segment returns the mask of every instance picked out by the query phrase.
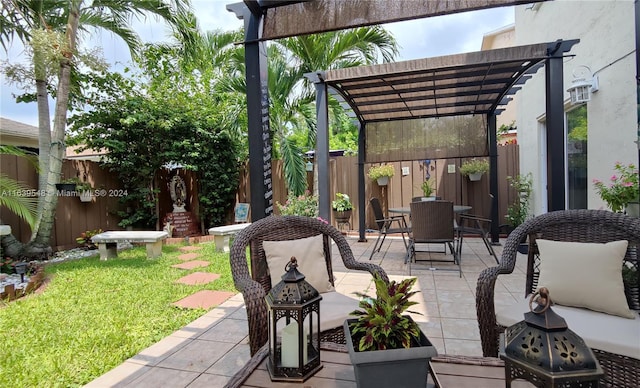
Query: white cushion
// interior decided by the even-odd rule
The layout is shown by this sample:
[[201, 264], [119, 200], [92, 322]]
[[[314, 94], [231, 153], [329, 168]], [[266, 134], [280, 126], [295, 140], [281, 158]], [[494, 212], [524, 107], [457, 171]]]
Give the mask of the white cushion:
[[359, 300], [334, 291], [332, 292], [323, 293], [320, 305], [320, 330], [323, 331], [334, 328], [341, 327], [345, 320], [351, 318], [350, 313], [358, 308]]
[[635, 318], [633, 312], [629, 309], [624, 290], [622, 275], [622, 266], [628, 243], [627, 241], [615, 241], [604, 244], [594, 243], [564, 242], [536, 239], [540, 254], [540, 274], [537, 287], [547, 287], [550, 293], [550, 297], [553, 302], [561, 305], [586, 308], [631, 319]]
[[[589, 347], [612, 353], [640, 359], [640, 318], [636, 312], [633, 319], [622, 318], [617, 316], [601, 313], [581, 308], [553, 305], [552, 309], [566, 321], [568, 328], [581, 337]], [[498, 324], [507, 327], [524, 320], [524, 313], [530, 311], [527, 297], [516, 304], [508, 306], [496, 306], [496, 317]]]
[[264, 241], [263, 246], [265, 253], [270, 274], [272, 287], [280, 281], [282, 276], [285, 272], [285, 267], [293, 255], [297, 258], [298, 270], [305, 275], [305, 280], [309, 283], [320, 293], [335, 291], [329, 280], [329, 276], [324, 255], [323, 240], [322, 234], [317, 236], [302, 239], [282, 241]]

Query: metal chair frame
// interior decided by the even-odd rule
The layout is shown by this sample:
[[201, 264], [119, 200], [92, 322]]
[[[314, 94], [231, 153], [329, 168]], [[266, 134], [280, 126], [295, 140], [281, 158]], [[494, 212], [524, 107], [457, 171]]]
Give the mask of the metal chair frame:
[[[375, 197], [371, 197], [370, 202], [375, 217], [375, 221], [379, 229], [379, 233], [370, 256], [368, 260], [371, 260], [374, 254], [380, 251], [385, 239], [388, 234], [401, 234], [405, 247], [405, 249], [409, 247], [405, 235], [406, 233], [408, 237], [411, 230], [408, 226], [405, 219], [402, 215], [387, 217], [385, 217], [381, 207], [379, 199]], [[392, 226], [397, 223], [397, 228]]]

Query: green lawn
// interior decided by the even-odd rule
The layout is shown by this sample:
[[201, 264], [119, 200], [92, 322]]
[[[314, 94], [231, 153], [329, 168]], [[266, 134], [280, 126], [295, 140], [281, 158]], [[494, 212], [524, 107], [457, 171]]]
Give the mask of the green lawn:
[[[173, 264], [180, 263], [178, 246], [164, 246], [162, 257], [147, 260], [145, 246], [119, 252], [118, 258], [100, 262], [97, 256], [63, 263], [47, 265], [46, 272], [51, 281], [43, 293], [29, 296], [2, 306], [0, 312], [0, 387], [22, 387], [81, 386], [112, 369], [127, 359], [204, 314], [206, 310], [192, 310], [173, 307], [171, 303], [202, 289], [235, 291], [230, 271], [228, 254], [215, 252], [213, 243], [203, 243], [199, 259], [212, 263], [207, 267], [188, 271], [172, 268]], [[221, 277], [210, 284], [193, 286], [174, 284], [175, 280], [189, 273], [197, 271], [219, 273]]]

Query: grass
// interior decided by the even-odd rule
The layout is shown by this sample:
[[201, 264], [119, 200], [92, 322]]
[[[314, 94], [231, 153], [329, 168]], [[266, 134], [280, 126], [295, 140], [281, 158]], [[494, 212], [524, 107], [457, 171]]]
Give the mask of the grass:
[[[0, 311], [0, 387], [64, 387], [81, 386], [112, 369], [127, 359], [204, 314], [205, 310], [180, 309], [171, 305], [171, 303], [202, 289], [235, 291], [230, 271], [228, 254], [215, 252], [213, 243], [201, 244], [200, 260], [211, 261], [209, 266], [187, 271], [170, 267], [181, 262], [177, 257], [181, 254], [177, 246], [164, 246], [162, 257], [147, 260], [145, 246], [119, 252], [118, 258], [101, 261], [97, 256], [46, 266], [46, 274], [51, 280], [42, 293], [31, 295], [5, 305]], [[196, 271], [217, 273], [222, 276], [214, 282], [204, 285], [176, 285], [174, 281], [187, 274]]]

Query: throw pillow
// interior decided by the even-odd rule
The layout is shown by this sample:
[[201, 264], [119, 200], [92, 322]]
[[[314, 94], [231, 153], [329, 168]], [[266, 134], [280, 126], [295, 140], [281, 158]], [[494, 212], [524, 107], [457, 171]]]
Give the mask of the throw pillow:
[[537, 239], [540, 256], [540, 274], [537, 288], [545, 287], [549, 289], [551, 300], [555, 303], [567, 306], [580, 307], [632, 319], [634, 315], [629, 309], [625, 295], [622, 277], [622, 265], [629, 241], [616, 241], [603, 244], [592, 243], [565, 242]]
[[264, 241], [263, 245], [271, 278], [271, 283], [272, 287], [276, 284], [281, 281], [281, 276], [284, 274], [286, 265], [292, 256], [296, 257], [298, 264], [298, 270], [305, 275], [305, 280], [309, 283], [320, 293], [334, 291], [334, 288], [330, 282], [324, 255], [323, 242], [323, 235], [316, 236], [302, 239], [282, 241]]

